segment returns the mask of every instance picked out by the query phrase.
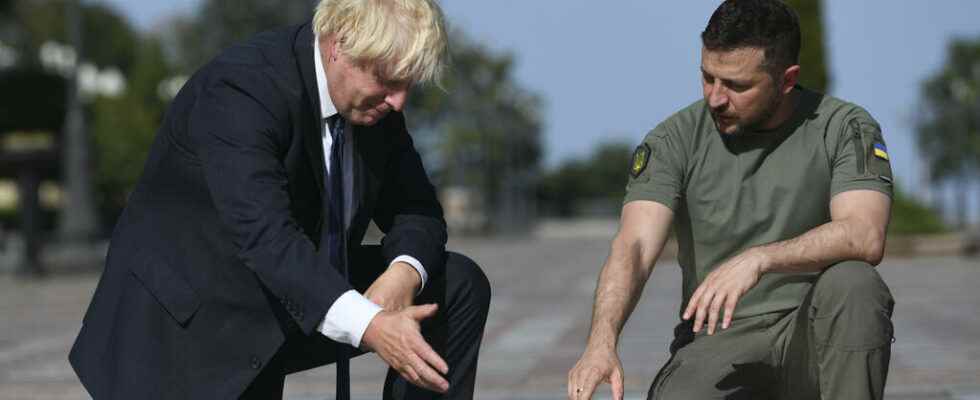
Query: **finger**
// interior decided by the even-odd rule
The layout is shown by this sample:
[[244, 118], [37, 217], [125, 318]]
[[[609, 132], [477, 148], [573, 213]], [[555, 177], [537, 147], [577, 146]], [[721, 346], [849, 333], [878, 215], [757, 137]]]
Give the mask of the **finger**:
[[411, 362], [414, 368], [418, 373], [422, 386], [430, 390], [442, 393], [444, 393], [448, 390], [449, 384], [446, 380], [420, 358], [416, 356], [412, 356]]
[[700, 331], [704, 324], [707, 312], [707, 308], [715, 294], [711, 291], [707, 291], [699, 300], [699, 302], [696, 306], [696, 310], [694, 326], [693, 331], [696, 333]]
[[435, 315], [438, 309], [438, 304], [426, 304], [424, 305], [414, 306], [407, 308], [409, 312], [410, 317], [418, 321], [429, 318]]
[[435, 388], [428, 387], [427, 384], [415, 370], [412, 366], [407, 366], [403, 368], [405, 372], [401, 373], [402, 378], [406, 380], [410, 384], [422, 388], [429, 390], [434, 390]]
[[612, 390], [612, 396], [613, 400], [622, 400], [624, 396], [624, 378], [621, 370], [615, 369], [612, 373], [610, 377], [610, 382]]
[[399, 374], [410, 383], [418, 385], [418, 382], [420, 382], [420, 378], [418, 374], [411, 365], [403, 365], [399, 370]]
[[696, 310], [696, 306], [698, 303], [699, 299], [703, 293], [706, 285], [703, 282], [696, 290], [692, 295], [687, 306], [683, 315], [683, 320], [689, 320], [693, 315]]
[[575, 371], [574, 368], [569, 372], [566, 385], [566, 395], [569, 400], [573, 400], [574, 399], [573, 394], [573, 389], [575, 382], [573, 375]]
[[576, 399], [591, 399], [598, 385], [603, 378], [594, 374], [588, 374], [582, 382], [580, 386], [576, 387]]
[[430, 345], [420, 335], [417, 339], [413, 349], [417, 355], [429, 365], [433, 367], [442, 374], [446, 375], [449, 371], [448, 365], [440, 355], [432, 349]]
[[727, 295], [723, 292], [717, 295], [713, 298], [709, 308], [708, 317], [708, 334], [713, 336], [718, 321], [718, 317]]
[[584, 387], [588, 385], [584, 382], [588, 381], [588, 368], [576, 365], [569, 374], [568, 383], [568, 399], [585, 399]]
[[727, 329], [730, 327], [733, 317], [735, 309], [739, 296], [735, 295], [727, 297], [725, 304], [725, 314], [724, 319], [722, 325], [722, 329]]
[[582, 372], [580, 367], [577, 364], [569, 373], [567, 391], [567, 395], [569, 400], [575, 399], [580, 394], [575, 390], [582, 387], [581, 383], [582, 379], [581, 376]]

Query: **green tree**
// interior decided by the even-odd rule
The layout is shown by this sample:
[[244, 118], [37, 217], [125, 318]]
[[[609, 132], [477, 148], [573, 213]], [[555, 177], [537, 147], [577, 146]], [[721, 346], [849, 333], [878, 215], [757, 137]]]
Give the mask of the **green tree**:
[[515, 82], [513, 75], [514, 58], [510, 54], [494, 52], [471, 41], [461, 32], [453, 31], [450, 38], [451, 66], [446, 77], [440, 84], [423, 86], [413, 94], [407, 107], [410, 128], [426, 158], [427, 168], [440, 186], [462, 186], [476, 189], [490, 208], [486, 211], [496, 225], [489, 228], [496, 230], [511, 230], [518, 226], [526, 226], [532, 210], [533, 186], [538, 174], [541, 152], [541, 99]]
[[957, 39], [950, 42], [945, 63], [938, 73], [924, 81], [921, 91], [924, 103], [918, 122], [917, 133], [918, 148], [927, 161], [932, 180], [953, 182], [957, 188], [957, 213], [961, 228], [966, 224], [966, 200], [970, 178], [980, 174], [980, 39]]
[[[126, 89], [119, 98], [95, 96], [83, 104], [87, 135], [91, 145], [91, 180], [94, 186], [95, 206], [102, 216], [101, 221], [105, 227], [111, 227], [141, 171], [149, 147], [166, 105], [157, 94], [158, 83], [173, 72], [159, 42], [155, 37], [140, 35], [125, 19], [110, 8], [99, 4], [87, 4], [82, 7], [81, 30], [84, 37], [84, 53], [81, 61], [94, 63], [100, 69], [111, 67], [118, 68], [126, 80]], [[15, 0], [11, 9], [22, 28], [19, 44], [22, 54], [32, 55], [25, 63], [39, 69], [41, 64], [33, 55], [37, 55], [42, 44], [49, 41], [67, 43], [71, 40], [66, 28], [66, 2], [59, 0]]]
[[12, 15], [13, 0], [0, 0], [0, 19], [6, 19]]
[[[76, 52], [75, 67], [85, 63], [94, 63], [98, 68], [113, 67], [127, 74], [134, 58], [133, 50], [138, 39], [126, 21], [109, 8], [101, 5], [83, 5], [81, 1], [20, 0], [13, 3], [12, 10], [20, 26], [20, 34], [17, 45], [24, 59], [21, 66], [36, 69], [42, 67], [40, 57], [34, 58], [47, 42], [55, 42], [70, 46]], [[66, 196], [59, 215], [58, 232], [60, 237], [69, 240], [89, 240], [100, 233], [93, 190], [92, 135], [87, 129], [92, 109], [89, 104], [82, 104], [78, 95], [76, 80], [77, 70], [66, 71], [69, 91], [66, 100], [65, 122], [62, 128], [62, 167], [61, 186]]]
[[142, 168], [167, 104], [158, 93], [159, 83], [170, 76], [172, 70], [167, 63], [160, 41], [152, 36], [142, 40], [136, 50], [136, 56], [129, 75], [127, 92], [119, 98], [98, 98], [93, 103], [92, 129], [96, 152], [96, 181], [100, 209], [105, 220], [114, 221], [125, 205], [127, 197], [142, 172]]
[[889, 234], [916, 234], [939, 233], [946, 230], [941, 220], [936, 213], [909, 197], [903, 191], [896, 189], [892, 209], [893, 214], [899, 218], [894, 218], [889, 225]]
[[630, 144], [619, 142], [609, 142], [600, 144], [588, 159], [573, 159], [565, 162], [558, 168], [545, 174], [540, 181], [537, 190], [539, 200], [546, 213], [563, 217], [575, 216], [584, 213], [604, 215], [614, 215], [618, 212], [625, 193], [633, 148]]
[[[114, 66], [118, 68], [126, 75], [134, 62], [139, 36], [126, 20], [112, 9], [102, 4], [86, 4], [81, 8], [82, 16], [82, 30], [85, 42], [84, 59], [101, 67]], [[54, 41], [66, 44], [70, 42], [70, 36], [66, 26], [65, 0], [14, 0], [11, 7], [14, 17], [19, 23], [22, 33], [19, 41], [21, 53], [27, 59], [23, 61], [37, 66], [39, 62], [35, 57], [43, 44], [48, 41]]]
[[801, 72], [800, 83], [805, 87], [826, 93], [831, 85], [831, 77], [827, 67], [825, 46], [824, 41], [823, 4], [822, 0], [785, 0], [798, 14], [801, 27], [802, 43], [800, 56]]

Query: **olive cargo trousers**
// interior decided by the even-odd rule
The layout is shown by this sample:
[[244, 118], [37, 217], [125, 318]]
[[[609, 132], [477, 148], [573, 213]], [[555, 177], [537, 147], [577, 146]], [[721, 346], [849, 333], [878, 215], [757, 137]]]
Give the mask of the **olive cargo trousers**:
[[648, 398], [661, 400], [712, 399], [810, 399], [837, 400], [882, 399], [888, 370], [893, 330], [891, 318], [894, 302], [887, 286], [873, 267], [863, 262], [841, 262], [821, 273], [799, 307], [789, 312], [760, 315], [737, 320], [726, 330], [717, 330], [713, 336], [704, 335], [705, 329], [696, 335], [691, 332], [691, 323], [685, 321], [675, 329], [675, 339], [671, 346], [672, 357], [659, 372], [650, 388]]

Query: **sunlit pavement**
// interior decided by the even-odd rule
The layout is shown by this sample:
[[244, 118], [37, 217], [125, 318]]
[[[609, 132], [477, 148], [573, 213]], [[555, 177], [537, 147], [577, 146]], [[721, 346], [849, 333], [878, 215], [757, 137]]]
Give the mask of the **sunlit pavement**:
[[[449, 247], [472, 257], [483, 266], [494, 287], [493, 303], [483, 347], [477, 387], [477, 399], [563, 399], [566, 374], [582, 351], [588, 330], [592, 293], [599, 268], [608, 251], [609, 235], [571, 234], [526, 238], [452, 241]], [[896, 336], [887, 391], [888, 399], [980, 399], [980, 293], [976, 288], [980, 278], [980, 260], [951, 257], [887, 259], [879, 269], [897, 301], [894, 318]], [[97, 280], [97, 272], [61, 272], [44, 281], [26, 281], [6, 276], [0, 280], [0, 399], [83, 399], [87, 397], [65, 359]], [[626, 372], [627, 399], [644, 399], [648, 385], [667, 355], [667, 348], [679, 305], [679, 270], [674, 262], [664, 262], [656, 268], [643, 298], [623, 334], [620, 351]], [[287, 399], [333, 399], [333, 367], [325, 367], [287, 377]], [[356, 399], [379, 399], [385, 367], [376, 357], [368, 354], [352, 362], [352, 392]], [[603, 398], [610, 396], [606, 386], [600, 392]]]

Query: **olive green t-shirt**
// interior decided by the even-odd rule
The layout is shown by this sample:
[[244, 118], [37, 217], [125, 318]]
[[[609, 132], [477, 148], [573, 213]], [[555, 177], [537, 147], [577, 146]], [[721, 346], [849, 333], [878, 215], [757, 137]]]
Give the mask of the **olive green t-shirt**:
[[[867, 189], [892, 195], [892, 176], [888, 154], [878, 123], [862, 107], [799, 87], [800, 95], [794, 115], [777, 130], [724, 135], [718, 131], [704, 101], [698, 101], [668, 118], [649, 133], [635, 151], [625, 201], [648, 200], [663, 204], [674, 211], [674, 228], [679, 246], [678, 260], [683, 274], [683, 308], [702, 280], [723, 261], [750, 247], [794, 238], [830, 220], [830, 197], [845, 191]], [[735, 319], [795, 308], [800, 303], [817, 275], [769, 273], [738, 302]]]

